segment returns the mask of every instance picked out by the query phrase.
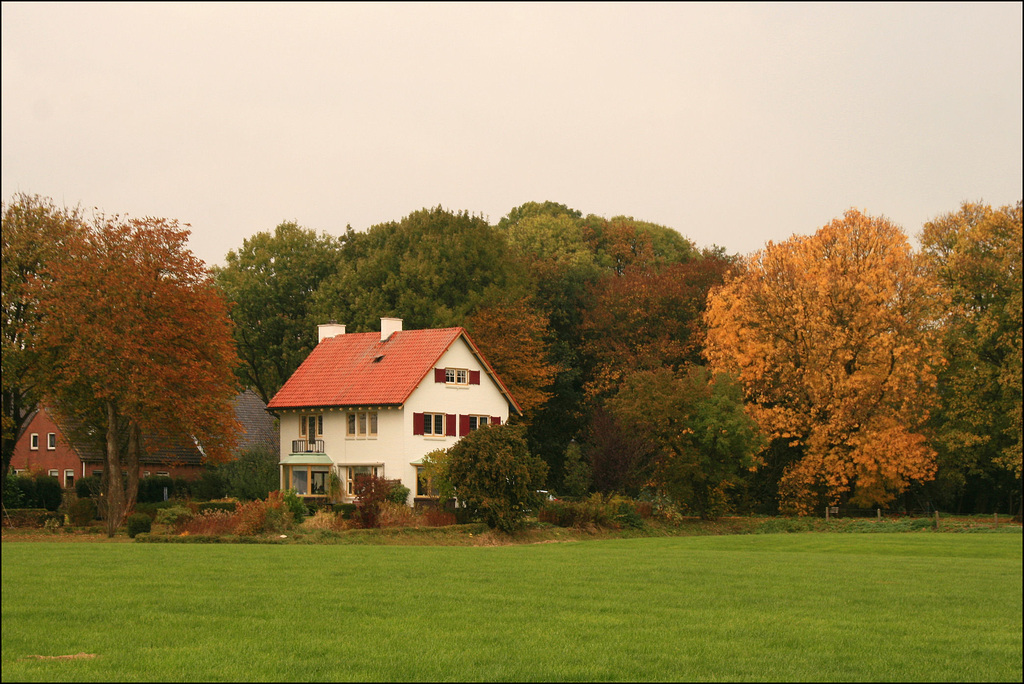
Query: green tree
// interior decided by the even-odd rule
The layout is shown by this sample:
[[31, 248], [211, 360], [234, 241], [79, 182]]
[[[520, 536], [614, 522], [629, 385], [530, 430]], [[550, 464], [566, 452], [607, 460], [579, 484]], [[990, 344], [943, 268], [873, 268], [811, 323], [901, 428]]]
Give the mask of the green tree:
[[508, 262], [506, 244], [501, 235], [483, 219], [464, 212], [456, 213], [438, 207], [414, 212], [399, 221], [372, 226], [366, 233], [350, 233], [346, 237], [338, 272], [323, 282], [316, 295], [314, 310], [320, 320], [336, 320], [355, 332], [378, 330], [380, 316], [394, 316], [402, 318], [406, 327], [413, 329], [461, 326], [468, 315], [480, 306], [497, 299], [512, 286], [512, 271]]
[[523, 426], [501, 425], [477, 430], [464, 437], [447, 451], [444, 461], [443, 479], [450, 483], [461, 506], [493, 528], [509, 533], [521, 528], [528, 512], [537, 508], [543, 500], [538, 490], [543, 489], [548, 468], [543, 460], [529, 452]]
[[1020, 506], [1022, 423], [1021, 359], [1022, 303], [1022, 211], [1020, 202], [997, 209], [977, 203], [964, 203], [958, 212], [945, 214], [925, 224], [920, 238], [929, 267], [949, 296], [951, 304], [942, 320], [943, 343], [947, 364], [939, 372], [941, 404], [931, 423], [935, 430], [933, 442], [938, 450], [940, 503], [961, 508], [965, 496], [979, 513], [998, 505], [992, 498], [1011, 494]]
[[2, 390], [0, 394], [0, 420], [2, 424], [2, 475], [7, 476], [17, 437], [27, 418], [36, 407], [39, 396], [32, 376], [38, 361], [31, 339], [39, 324], [39, 311], [34, 297], [30, 296], [30, 282], [42, 272], [50, 258], [65, 250], [68, 238], [82, 227], [79, 209], [57, 208], [49, 198], [20, 193], [2, 205], [2, 289], [2, 317], [0, 321], [0, 350], [2, 361]]
[[226, 267], [215, 267], [213, 271], [216, 282], [232, 305], [230, 316], [235, 325], [234, 336], [241, 362], [236, 372], [240, 381], [258, 393], [264, 402], [269, 401], [317, 343], [316, 325], [328, 319], [315, 320], [311, 313], [314, 294], [323, 282], [336, 272], [340, 251], [340, 240], [327, 235], [320, 235], [293, 222], [283, 222], [272, 233], [260, 232], [244, 241], [241, 249], [227, 252]]
[[210, 466], [222, 477], [227, 495], [249, 501], [266, 499], [270, 492], [279, 489], [279, 465], [276, 450], [266, 446], [258, 446], [245, 450], [234, 459]]
[[630, 429], [645, 436], [661, 449], [650, 467], [650, 483], [679, 503], [688, 507], [706, 520], [722, 514], [728, 503], [728, 489], [738, 483], [743, 473], [755, 465], [754, 457], [764, 444], [756, 422], [745, 412], [741, 387], [735, 379], [725, 374], [712, 375], [704, 368], [692, 365], [681, 376], [667, 369], [637, 372], [627, 378], [619, 391], [608, 403], [610, 411]]

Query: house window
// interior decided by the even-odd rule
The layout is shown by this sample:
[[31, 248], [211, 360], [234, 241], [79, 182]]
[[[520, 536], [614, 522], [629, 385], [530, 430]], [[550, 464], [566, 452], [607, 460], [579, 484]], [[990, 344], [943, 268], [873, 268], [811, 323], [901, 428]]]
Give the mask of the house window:
[[156, 475], [159, 477], [169, 477], [169, 472], [167, 471], [157, 471]]
[[424, 413], [424, 435], [435, 435], [444, 436], [444, 418], [445, 414], [441, 413]]
[[56, 450], [56, 433], [51, 432], [47, 434], [47, 450]]
[[489, 416], [480, 416], [470, 415], [469, 418], [469, 426], [470, 432], [479, 428], [487, 426], [489, 422]]
[[93, 477], [102, 477], [102, 470], [92, 470], [91, 473]]
[[52, 477], [57, 478], [59, 475], [59, 471], [56, 469], [51, 469], [48, 471], [48, 475]]
[[299, 496], [322, 496], [326, 495], [329, 468], [326, 466], [304, 465], [286, 466], [284, 473], [284, 488], [289, 489], [294, 489]]
[[425, 467], [421, 466], [417, 466], [416, 470], [417, 476], [417, 485], [416, 496], [423, 497], [437, 497], [438, 493], [433, 484], [427, 476]]
[[378, 476], [379, 470], [378, 466], [349, 466], [345, 468], [346, 474], [346, 490], [349, 496], [354, 495], [354, 486], [356, 478], [360, 476]]
[[75, 474], [73, 469], [66, 469], [64, 472], [64, 488], [72, 488], [74, 485]]
[[303, 416], [300, 419], [300, 436], [307, 437], [308, 440], [313, 441], [319, 436], [323, 436], [323, 414]]
[[143, 476], [143, 478], [148, 478], [151, 476], [151, 472], [149, 471], [144, 471]]
[[30, 438], [30, 450], [38, 450], [39, 446], [39, 437], [38, 433], [31, 433]]
[[346, 431], [346, 436], [352, 438], [376, 438], [378, 433], [378, 414], [374, 411], [369, 412], [350, 412], [347, 414]]
[[469, 385], [469, 372], [465, 369], [459, 369], [445, 368], [445, 382], [448, 384], [465, 385]]

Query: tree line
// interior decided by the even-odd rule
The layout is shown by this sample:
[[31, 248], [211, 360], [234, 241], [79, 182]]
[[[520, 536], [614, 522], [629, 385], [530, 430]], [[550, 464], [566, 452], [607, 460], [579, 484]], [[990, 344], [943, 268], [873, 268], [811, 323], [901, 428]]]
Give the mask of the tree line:
[[[886, 219], [851, 210], [809, 236], [796, 236], [741, 258], [715, 246], [699, 247], [671, 228], [622, 216], [603, 219], [554, 202], [531, 202], [515, 208], [493, 225], [481, 217], [437, 207], [416, 211], [401, 219], [334, 236], [289, 221], [246, 239], [209, 273], [194, 276], [226, 303], [235, 380], [269, 400], [316, 344], [316, 325], [335, 320], [354, 332], [376, 331], [381, 316], [401, 317], [407, 328], [465, 326], [525, 410], [522, 422], [530, 449], [548, 465], [548, 487], [561, 495], [583, 495], [590, 491], [669, 497], [690, 513], [710, 517], [726, 512], [809, 513], [828, 505], [940, 508], [962, 513], [1020, 510], [1021, 494], [1021, 204], [998, 208], [969, 203], [924, 225], [915, 251], [905, 233]], [[8, 215], [31, 199], [21, 195], [4, 208], [4, 430], [6, 470], [8, 429], [8, 326], [20, 314], [8, 311]], [[50, 204], [54, 226], [70, 217]]]

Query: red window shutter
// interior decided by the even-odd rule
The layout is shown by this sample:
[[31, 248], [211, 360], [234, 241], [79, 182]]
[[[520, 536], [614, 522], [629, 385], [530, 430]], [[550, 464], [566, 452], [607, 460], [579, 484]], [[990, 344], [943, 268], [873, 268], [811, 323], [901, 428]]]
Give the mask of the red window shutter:
[[479, 385], [480, 383], [481, 374], [480, 371], [470, 370], [469, 373], [469, 385]]
[[446, 414], [445, 417], [446, 421], [445, 430], [445, 436], [456, 436], [456, 414]]
[[413, 413], [413, 435], [424, 435], [424, 413]]
[[459, 415], [459, 436], [463, 436], [467, 435], [470, 431], [470, 415]]
[[501, 423], [501, 418], [498, 416], [491, 416], [489, 421], [491, 425], [500, 425]]
[[434, 375], [435, 383], [446, 383], [446, 372], [444, 368], [434, 368]]

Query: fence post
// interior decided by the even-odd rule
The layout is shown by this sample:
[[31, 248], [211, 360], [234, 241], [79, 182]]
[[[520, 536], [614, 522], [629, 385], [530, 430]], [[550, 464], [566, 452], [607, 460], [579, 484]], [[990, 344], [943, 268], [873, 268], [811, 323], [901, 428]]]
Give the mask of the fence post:
[[877, 515], [877, 519], [879, 519], [880, 521], [881, 517], [880, 508], [876, 508]]
[[935, 512], [935, 529], [939, 529], [939, 512], [937, 509]]
[[828, 506], [827, 505], [825, 509], [826, 515], [826, 521], [828, 521], [830, 517], [830, 507]]

